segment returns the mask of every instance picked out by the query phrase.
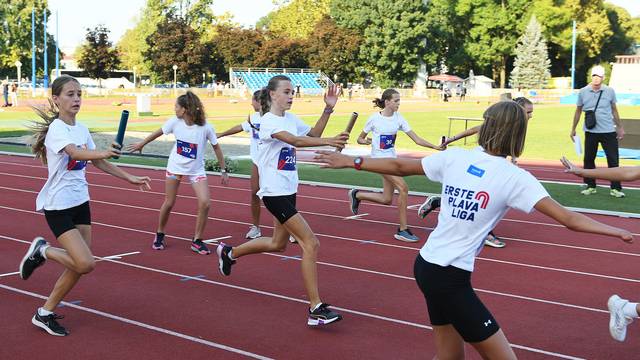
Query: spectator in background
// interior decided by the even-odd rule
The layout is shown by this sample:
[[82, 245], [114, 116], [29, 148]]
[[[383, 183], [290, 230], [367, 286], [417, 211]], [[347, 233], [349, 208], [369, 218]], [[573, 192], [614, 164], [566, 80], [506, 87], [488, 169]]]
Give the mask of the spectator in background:
[[9, 89], [9, 85], [7, 80], [4, 80], [2, 83], [2, 88], [4, 100], [4, 104], [3, 107], [5, 107], [9, 106], [8, 97]]
[[296, 96], [296, 98], [300, 98], [301, 96], [301, 84], [299, 83], [297, 83], [295, 92]]
[[17, 107], [18, 105], [18, 86], [15, 82], [11, 84], [9, 92], [10, 97], [11, 101], [11, 106]]
[[[619, 166], [619, 149], [618, 140], [622, 139], [625, 133], [617, 110], [615, 90], [603, 84], [605, 76], [605, 69], [601, 66], [594, 66], [591, 71], [591, 83], [579, 90], [576, 110], [574, 116], [570, 137], [573, 142], [576, 134], [576, 128], [584, 108], [585, 114], [585, 123], [583, 127], [585, 134], [585, 146], [583, 164], [584, 169], [595, 169], [595, 157], [600, 143], [606, 155], [608, 167], [614, 168]], [[591, 195], [597, 192], [595, 178], [583, 178], [587, 187], [580, 192], [584, 195]], [[624, 198], [620, 181], [611, 181], [610, 195], [617, 198]], [[591, 110], [595, 116], [595, 124], [591, 127], [586, 120], [587, 115]]]

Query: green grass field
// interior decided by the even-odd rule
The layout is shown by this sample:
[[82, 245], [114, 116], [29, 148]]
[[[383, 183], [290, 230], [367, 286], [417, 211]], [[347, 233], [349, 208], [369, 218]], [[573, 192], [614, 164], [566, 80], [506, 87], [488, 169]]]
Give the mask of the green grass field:
[[[562, 154], [573, 160], [578, 160], [569, 137], [569, 133], [575, 106], [552, 104], [537, 104], [534, 110], [534, 116], [529, 125], [525, 152], [521, 158], [531, 159], [557, 160]], [[94, 131], [115, 131], [118, 125], [119, 113], [124, 109], [129, 109], [132, 113], [128, 130], [149, 131], [157, 129], [168, 117], [173, 115], [173, 102], [172, 98], [154, 99], [151, 106], [155, 116], [141, 117], [135, 116], [135, 98], [112, 97], [110, 98], [90, 98], [86, 99], [79, 117], [80, 121]], [[441, 135], [447, 135], [449, 124], [448, 116], [473, 117], [480, 118], [488, 103], [459, 102], [441, 103], [419, 100], [406, 99], [401, 105], [400, 112], [409, 122], [415, 132], [429, 141], [438, 142]], [[219, 132], [240, 123], [252, 111], [248, 99], [233, 103], [226, 99], [203, 98], [209, 120]], [[340, 100], [324, 134], [333, 135], [343, 130], [351, 112], [356, 111], [361, 114], [350, 141], [354, 143], [368, 116], [375, 111], [370, 101], [352, 101]], [[25, 125], [36, 118], [34, 112], [27, 106], [22, 106], [15, 109], [9, 108], [0, 113], [0, 138], [24, 133]], [[291, 111], [302, 117], [307, 123], [312, 124], [317, 118], [324, 105], [319, 97], [309, 99], [296, 99]], [[640, 119], [640, 107], [620, 105], [619, 110], [622, 118]], [[423, 149], [416, 145], [402, 133], [397, 142], [397, 148], [418, 150]], [[463, 131], [465, 122], [455, 121], [452, 128], [452, 134]], [[474, 146], [475, 139], [470, 138], [466, 146]], [[122, 106], [113, 105], [114, 102], [123, 102]], [[635, 161], [625, 161], [624, 164], [635, 164]], [[33, 104], [41, 104], [45, 102], [40, 99]], [[21, 102], [26, 105], [30, 100], [26, 99]], [[463, 145], [461, 141], [455, 145]]]

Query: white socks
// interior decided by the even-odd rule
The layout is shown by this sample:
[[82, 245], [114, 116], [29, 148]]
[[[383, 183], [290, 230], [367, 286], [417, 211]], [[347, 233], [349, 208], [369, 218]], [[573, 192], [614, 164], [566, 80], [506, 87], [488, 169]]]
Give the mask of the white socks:
[[53, 312], [47, 310], [42, 307], [39, 307], [37, 311], [39, 316], [47, 316], [52, 314]]
[[47, 245], [42, 246], [39, 251], [41, 256], [45, 259], [47, 259], [46, 252], [46, 250], [51, 246], [47, 244]]
[[639, 316], [637, 309], [638, 303], [633, 303], [629, 302], [623, 306], [623, 312], [626, 317], [634, 318], [638, 318]]

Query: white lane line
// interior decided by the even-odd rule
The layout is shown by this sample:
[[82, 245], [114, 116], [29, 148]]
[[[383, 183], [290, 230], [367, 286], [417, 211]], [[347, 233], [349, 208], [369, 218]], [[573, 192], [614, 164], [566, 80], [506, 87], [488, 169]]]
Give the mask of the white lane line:
[[[308, 304], [308, 300], [295, 298], [275, 293], [224, 283], [203, 278], [192, 277], [187, 275], [173, 272], [115, 260], [105, 259], [105, 261], [126, 266], [167, 275], [180, 278], [189, 278], [193, 280], [238, 290], [295, 302], [300, 303]], [[433, 328], [426, 325], [370, 313], [366, 312], [334, 306], [332, 307], [343, 312], [384, 321], [422, 329], [433, 330]], [[575, 357], [568, 355], [548, 351], [516, 344], [509, 344], [514, 348], [547, 355], [565, 359], [582, 360], [582, 358]], [[23, 240], [15, 239], [19, 242], [27, 244], [31, 242]], [[70, 307], [82, 308], [76, 305]], [[0, 237], [6, 237], [1, 235]], [[0, 287], [4, 287], [2, 284]]]
[[[478, 260], [485, 261], [502, 263], [521, 267], [525, 267], [537, 269], [582, 275], [608, 279], [635, 282], [640, 282], [638, 279], [634, 279], [594, 273], [584, 272], [552, 267], [548, 267], [525, 263], [512, 262], [481, 257], [477, 257]], [[91, 200], [95, 203], [102, 203], [110, 205], [134, 208], [134, 209], [158, 212], [160, 210], [150, 208], [106, 202], [98, 200]], [[335, 236], [316, 233], [316, 235], [326, 237], [360, 243], [364, 240]], [[142, 232], [146, 232], [140, 230], [108, 224], [97, 222], [93, 222], [94, 225], [99, 225], [121, 229]], [[400, 248], [415, 251], [420, 250], [412, 247], [379, 243], [373, 243], [373, 245], [379, 245]], [[12, 208], [10, 207], [0, 206], [0, 209], [7, 209], [13, 211], [23, 212], [33, 214], [44, 215], [34, 211]], [[248, 225], [249, 223], [210, 217], [207, 219], [224, 222], [242, 224]], [[174, 211], [172, 214], [193, 217], [197, 215], [183, 213]], [[262, 226], [265, 228], [274, 228], [269, 226]]]
[[222, 240], [223, 240], [233, 237], [230, 235], [226, 235], [228, 236], [225, 236], [209, 239], [202, 241], [205, 243], [210, 244], [214, 243], [218, 243]]
[[17, 271], [19, 272], [12, 272], [8, 273], [0, 274], [0, 278], [3, 277], [5, 277], [19, 274], [21, 272]]
[[354, 219], [358, 219], [365, 216], [369, 215], [369, 213], [365, 213], [356, 215], [349, 216], [344, 218], [344, 220]]
[[139, 254], [142, 252], [138, 251], [134, 251], [136, 252], [131, 252], [120, 254], [113, 255], [104, 257], [104, 259], [121, 259], [122, 257]]
[[[160, 327], [141, 322], [116, 315], [91, 308], [67, 302], [62, 302], [64, 306], [87, 312], [93, 314], [131, 325], [154, 331], [211, 347], [223, 350], [255, 359], [266, 360], [271, 360], [271, 358], [232, 347], [211, 341], [188, 335]], [[17, 293], [41, 299], [46, 300], [46, 296], [20, 289], [0, 284], [0, 288]]]

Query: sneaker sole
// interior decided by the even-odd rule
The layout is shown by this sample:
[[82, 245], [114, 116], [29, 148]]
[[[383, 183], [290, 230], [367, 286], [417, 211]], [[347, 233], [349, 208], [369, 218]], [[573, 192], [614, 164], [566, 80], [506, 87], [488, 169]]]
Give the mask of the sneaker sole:
[[348, 193], [349, 203], [350, 201], [350, 209], [353, 215], [357, 215], [358, 213], [358, 209], [355, 209], [355, 212], [354, 209], [354, 200], [358, 201], [355, 198], [355, 192], [356, 194], [358, 190], [356, 189], [350, 189]]
[[208, 251], [200, 250], [192, 246], [191, 249], [194, 252], [201, 255], [208, 255], [212, 252], [210, 250]]
[[341, 320], [342, 320], [342, 316], [338, 316], [338, 317], [332, 319], [326, 320], [322, 319], [308, 318], [308, 320], [307, 325], [312, 326], [320, 326], [329, 324], [337, 322]]
[[486, 241], [486, 239], [484, 245], [495, 248], [503, 248], [507, 245], [503, 243], [502, 245], [496, 244], [492, 242]]
[[247, 236], [244, 238], [252, 240], [258, 238], [262, 236], [262, 234], [260, 233], [256, 234], [258, 235], [251, 236]]
[[419, 239], [411, 239], [400, 236], [396, 235], [394, 235], [394, 238], [400, 241], [411, 243], [419, 242]]
[[418, 217], [422, 219], [423, 219], [427, 216], [430, 211], [426, 211], [426, 209], [428, 206], [426, 203], [422, 205], [418, 208]]
[[32, 242], [26, 254], [23, 258], [20, 264], [19, 270], [20, 274], [20, 276], [23, 280], [27, 280], [30, 276], [24, 277], [23, 272], [24, 265], [25, 263], [29, 258], [35, 248], [39, 242], [41, 240], [47, 242], [41, 237], [36, 237]]
[[31, 322], [36, 326], [42, 329], [51, 335], [56, 336], [58, 336], [63, 337], [68, 335], [66, 334], [61, 334], [53, 332], [53, 331], [44, 324], [37, 320], [35, 316], [35, 314]]
[[230, 274], [228, 275], [224, 274], [223, 269], [222, 251], [224, 246], [224, 245], [220, 244], [216, 249], [216, 253], [218, 257], [218, 262], [219, 264], [218, 269], [221, 275], [225, 276], [229, 276]]
[[610, 336], [617, 341], [622, 342], [626, 339], [625, 338], [619, 339], [616, 335], [615, 331], [613, 330], [615, 327], [615, 316], [613, 312], [614, 304], [614, 303], [621, 298], [617, 295], [613, 295], [608, 299], [607, 304], [607, 306], [610, 314], [609, 327]]

